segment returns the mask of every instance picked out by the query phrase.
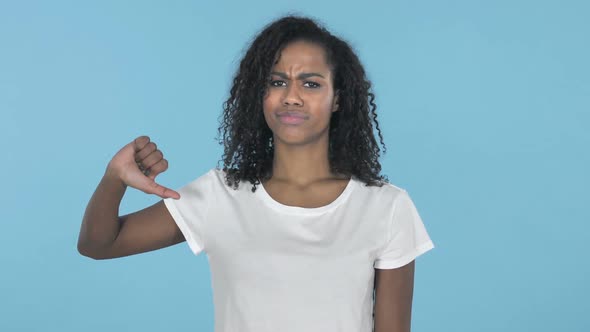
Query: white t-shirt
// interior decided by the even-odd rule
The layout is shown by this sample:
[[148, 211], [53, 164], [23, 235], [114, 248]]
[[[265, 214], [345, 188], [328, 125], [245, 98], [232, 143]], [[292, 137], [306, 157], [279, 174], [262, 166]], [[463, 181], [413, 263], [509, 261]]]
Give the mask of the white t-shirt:
[[373, 328], [373, 304], [374, 268], [391, 269], [405, 265], [434, 246], [412, 201], [405, 190], [388, 183], [380, 187], [368, 186], [353, 176], [340, 196], [328, 205], [315, 208], [307, 208], [284, 205], [273, 199], [260, 183], [253, 194], [251, 182], [242, 181], [237, 190], [226, 185], [223, 170], [214, 168], [178, 190], [181, 196], [179, 200], [168, 198], [164, 202], [194, 254], [206, 253], [210, 267], [214, 306], [216, 332], [289, 332], [293, 331], [320, 332], [370, 332]]

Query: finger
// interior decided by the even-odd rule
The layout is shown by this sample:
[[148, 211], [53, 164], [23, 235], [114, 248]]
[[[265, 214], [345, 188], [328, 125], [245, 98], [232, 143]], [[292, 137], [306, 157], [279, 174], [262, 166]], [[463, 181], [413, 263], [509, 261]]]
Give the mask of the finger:
[[168, 161], [165, 159], [161, 159], [160, 161], [155, 164], [149, 169], [149, 173], [147, 176], [153, 180], [155, 180], [155, 177], [161, 173], [168, 169]]
[[150, 142], [150, 138], [147, 136], [140, 136], [135, 139], [134, 142], [133, 147], [134, 145], [134, 150], [136, 153], [140, 151], [142, 149]]
[[157, 151], [154, 151], [148, 156], [141, 161], [141, 163], [145, 169], [149, 169], [150, 168], [163, 159], [163, 153], [159, 150], [155, 150]]
[[155, 151], [157, 150], [157, 145], [153, 142], [149, 142], [139, 151], [135, 153], [135, 161], [143, 163], [145, 166], [145, 161], [144, 159], [146, 158]]

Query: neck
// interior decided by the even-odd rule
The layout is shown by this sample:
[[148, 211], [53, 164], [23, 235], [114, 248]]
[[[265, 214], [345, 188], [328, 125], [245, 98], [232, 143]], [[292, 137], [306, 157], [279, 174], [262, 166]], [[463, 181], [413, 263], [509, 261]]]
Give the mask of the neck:
[[330, 170], [328, 155], [328, 141], [327, 137], [314, 144], [294, 145], [286, 144], [279, 140], [275, 140], [272, 179], [291, 183], [301, 185], [309, 184], [319, 180], [332, 179], [336, 177]]

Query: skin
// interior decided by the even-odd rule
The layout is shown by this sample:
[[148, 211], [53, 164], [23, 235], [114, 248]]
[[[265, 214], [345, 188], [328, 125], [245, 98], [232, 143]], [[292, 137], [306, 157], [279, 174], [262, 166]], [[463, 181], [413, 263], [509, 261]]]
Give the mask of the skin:
[[[333, 87], [331, 68], [326, 62], [323, 47], [307, 42], [299, 41], [290, 44], [284, 48], [278, 60], [271, 70], [270, 82], [263, 103], [263, 109], [266, 122], [273, 133], [274, 145], [273, 175], [271, 179], [263, 183], [265, 190], [278, 201], [286, 205], [306, 207], [310, 208], [326, 205], [335, 199], [346, 188], [349, 178], [330, 173], [328, 159], [329, 127], [331, 114], [339, 110]], [[301, 125], [283, 124], [276, 113], [289, 110], [303, 113], [306, 119]]]
[[[275, 163], [273, 171], [278, 171], [282, 174], [272, 173], [280, 177], [301, 178], [306, 182], [321, 175], [325, 176], [330, 175], [327, 156], [329, 123], [332, 112], [337, 111], [337, 104], [332, 83], [332, 74], [330, 68], [326, 62], [323, 49], [319, 46], [306, 42], [295, 42], [284, 48], [278, 60], [271, 70], [271, 77], [263, 103], [263, 109], [266, 122], [272, 131], [275, 142]], [[301, 125], [290, 125], [280, 123], [275, 113], [284, 110], [291, 110], [306, 114], [307, 120]], [[306, 156], [322, 163], [315, 165], [305, 161]], [[296, 165], [284, 163], [287, 161], [296, 162]]]
[[403, 266], [393, 269], [375, 269], [375, 291], [374, 322], [375, 332], [411, 332], [411, 316], [414, 282], [415, 260]]
[[[331, 69], [326, 61], [323, 47], [304, 41], [296, 41], [284, 48], [272, 69], [271, 80], [263, 104], [263, 108], [265, 119], [273, 134], [275, 148], [272, 178], [263, 183], [265, 190], [277, 201], [286, 205], [310, 208], [327, 205], [338, 197], [347, 185], [349, 179], [331, 173], [329, 169], [328, 151], [330, 118], [332, 113], [338, 111], [338, 100], [333, 87], [333, 79]], [[404, 266], [393, 269], [375, 269], [375, 332], [409, 332], [410, 328], [414, 275], [414, 260]], [[284, 124], [278, 119], [277, 112], [288, 110], [306, 114], [306, 119], [302, 124], [296, 125]]]

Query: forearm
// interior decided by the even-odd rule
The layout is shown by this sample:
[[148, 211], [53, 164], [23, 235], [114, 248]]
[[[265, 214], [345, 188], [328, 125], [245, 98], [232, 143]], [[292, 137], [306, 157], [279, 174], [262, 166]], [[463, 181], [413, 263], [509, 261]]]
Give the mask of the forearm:
[[78, 240], [78, 250], [81, 254], [91, 257], [97, 252], [113, 243], [117, 236], [120, 230], [119, 215], [119, 207], [127, 187], [122, 181], [107, 170], [104, 175], [91, 198], [86, 208], [82, 223]]

